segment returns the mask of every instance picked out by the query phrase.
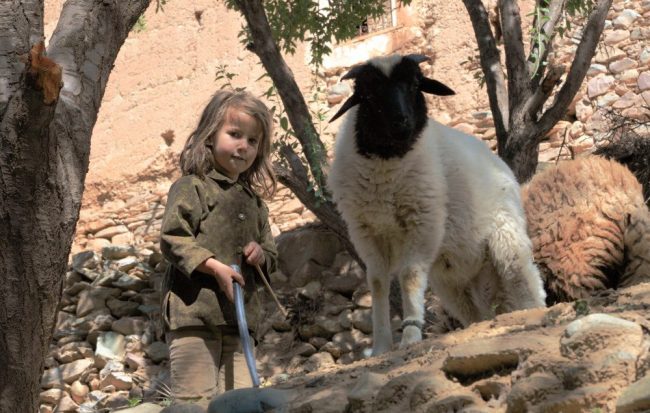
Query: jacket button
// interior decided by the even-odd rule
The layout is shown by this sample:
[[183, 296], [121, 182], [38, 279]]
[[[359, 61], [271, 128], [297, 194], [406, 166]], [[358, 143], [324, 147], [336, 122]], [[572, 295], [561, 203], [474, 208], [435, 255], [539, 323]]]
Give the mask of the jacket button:
[[237, 254], [241, 254], [243, 252], [243, 248], [241, 247], [237, 247], [236, 250]]
[[243, 213], [239, 213], [238, 215], [238, 219], [241, 221], [244, 221], [245, 219], [245, 215]]

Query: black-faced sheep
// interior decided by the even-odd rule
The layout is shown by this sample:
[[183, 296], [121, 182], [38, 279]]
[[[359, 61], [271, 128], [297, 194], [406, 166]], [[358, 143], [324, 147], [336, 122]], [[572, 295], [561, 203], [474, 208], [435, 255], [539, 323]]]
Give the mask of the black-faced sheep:
[[418, 65], [427, 58], [394, 55], [375, 59], [354, 68], [344, 78], [355, 78], [355, 91], [334, 118], [350, 110], [339, 131], [328, 183], [337, 206], [347, 224], [350, 237], [367, 267], [367, 277], [372, 296], [373, 356], [387, 351], [393, 346], [389, 318], [389, 285], [391, 276], [398, 275], [402, 289], [403, 317], [402, 346], [421, 340], [424, 310], [423, 303], [427, 280], [447, 311], [464, 325], [492, 317], [495, 313], [544, 306], [545, 294], [538, 270], [534, 264], [518, 184], [510, 169], [478, 139], [442, 125], [428, 118], [423, 92], [442, 95], [454, 93], [440, 82], [424, 77]]
[[599, 290], [626, 286], [650, 281], [650, 214], [644, 202], [641, 184], [626, 167], [614, 161], [594, 156], [562, 162], [535, 175], [522, 189], [522, 197], [528, 221], [529, 235], [533, 243], [534, 256], [544, 278], [549, 304], [589, 297]]

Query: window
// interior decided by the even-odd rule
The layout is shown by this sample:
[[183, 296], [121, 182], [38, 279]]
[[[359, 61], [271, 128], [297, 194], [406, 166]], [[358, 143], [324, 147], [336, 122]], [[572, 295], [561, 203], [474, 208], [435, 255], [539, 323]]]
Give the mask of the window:
[[357, 27], [358, 29], [358, 36], [362, 36], [367, 34], [376, 32], [393, 27], [397, 26], [397, 0], [384, 0], [384, 14], [375, 18], [369, 18], [360, 23]]

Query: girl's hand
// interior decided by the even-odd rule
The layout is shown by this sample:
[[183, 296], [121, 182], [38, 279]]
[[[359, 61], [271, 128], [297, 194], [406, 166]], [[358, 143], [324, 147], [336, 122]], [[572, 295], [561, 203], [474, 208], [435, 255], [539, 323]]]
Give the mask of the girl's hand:
[[261, 246], [257, 242], [251, 241], [243, 249], [243, 253], [246, 258], [246, 262], [251, 265], [262, 265], [265, 261], [265, 257], [264, 252]]
[[234, 281], [238, 283], [243, 287], [245, 284], [244, 278], [232, 268], [213, 258], [208, 258], [205, 262], [198, 266], [198, 270], [214, 276], [220, 288], [231, 302], [234, 302], [234, 291], [232, 283]]

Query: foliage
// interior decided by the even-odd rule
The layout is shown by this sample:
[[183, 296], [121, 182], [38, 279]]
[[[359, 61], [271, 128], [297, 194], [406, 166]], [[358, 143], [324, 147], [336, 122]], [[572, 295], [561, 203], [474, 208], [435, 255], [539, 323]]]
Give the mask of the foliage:
[[460, 62], [460, 65], [465, 66], [467, 70], [471, 72], [473, 77], [478, 83], [480, 88], [483, 88], [485, 85], [485, 76], [481, 68], [480, 58], [479, 54], [478, 49], [475, 51], [475, 55], [471, 55], [465, 60]]
[[160, 11], [164, 11], [164, 7], [166, 4], [168, 0], [157, 0], [156, 3], [156, 12]]
[[531, 39], [534, 46], [531, 51], [529, 59], [533, 66], [533, 68], [530, 74], [531, 78], [536, 76], [541, 66], [545, 66], [549, 62], [542, 60], [545, 55], [550, 43], [556, 33], [563, 37], [567, 32], [571, 30], [571, 22], [574, 17], [585, 17], [593, 10], [593, 0], [568, 0], [565, 5], [561, 16], [561, 20], [556, 27], [554, 32], [549, 35], [543, 28], [551, 19], [550, 0], [538, 0], [534, 9], [531, 14], [534, 18], [534, 22], [530, 30]]
[[588, 315], [590, 313], [590, 309], [589, 305], [587, 301], [583, 299], [579, 299], [575, 301], [573, 306], [577, 316], [579, 317]]
[[144, 14], [140, 16], [139, 16], [138, 20], [137, 20], [132, 29], [133, 32], [138, 33], [143, 32], [146, 28], [146, 19], [144, 15]]
[[136, 397], [128, 399], [128, 407], [134, 407], [138, 405], [142, 402], [142, 398]]
[[[340, 42], [353, 38], [358, 32], [358, 25], [368, 18], [376, 18], [385, 13], [385, 2], [380, 0], [364, 1], [330, 0], [328, 6], [322, 6], [318, 0], [266, 0], [263, 5], [276, 42], [283, 51], [291, 54], [295, 52], [298, 43], [307, 41], [311, 43], [312, 64], [319, 65], [322, 61], [323, 57], [331, 52], [330, 44], [334, 41]], [[225, 0], [229, 8], [237, 9], [236, 0]], [[243, 39], [244, 43], [249, 43], [251, 39], [248, 33], [244, 32]], [[408, 5], [412, 0], [403, 0], [401, 4]]]

